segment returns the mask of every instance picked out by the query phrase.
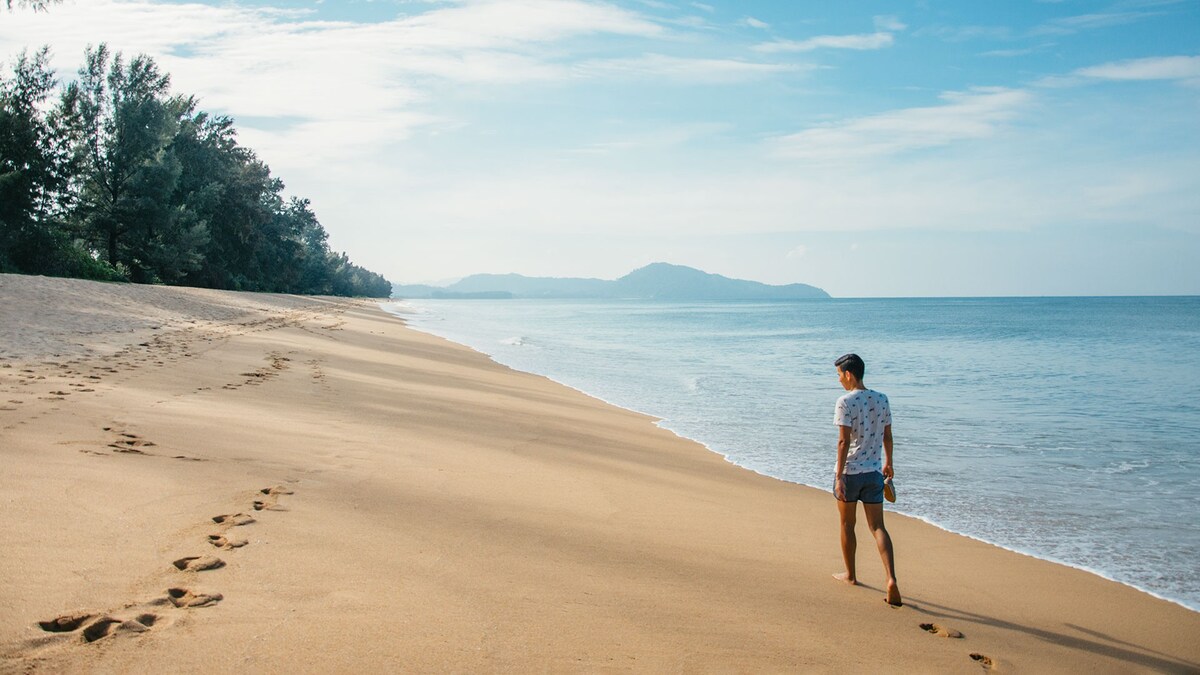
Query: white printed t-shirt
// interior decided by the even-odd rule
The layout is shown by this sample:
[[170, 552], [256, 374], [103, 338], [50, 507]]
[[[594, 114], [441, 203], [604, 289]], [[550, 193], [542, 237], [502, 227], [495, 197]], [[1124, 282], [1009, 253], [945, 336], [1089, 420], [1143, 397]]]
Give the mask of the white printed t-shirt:
[[885, 394], [867, 389], [850, 391], [836, 401], [834, 421], [836, 425], [850, 428], [851, 439], [844, 470], [847, 475], [882, 471], [884, 429], [891, 424], [890, 406]]

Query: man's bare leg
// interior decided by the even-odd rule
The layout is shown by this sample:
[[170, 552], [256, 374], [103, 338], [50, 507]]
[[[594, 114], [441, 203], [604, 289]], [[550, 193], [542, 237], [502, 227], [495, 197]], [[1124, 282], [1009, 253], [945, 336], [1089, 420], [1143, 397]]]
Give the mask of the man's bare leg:
[[837, 503], [839, 511], [841, 527], [841, 548], [846, 569], [846, 573], [834, 574], [834, 578], [849, 584], [857, 585], [855, 562], [856, 548], [856, 538], [855, 531], [857, 502], [845, 502], [838, 500]]
[[887, 578], [887, 601], [890, 605], [898, 607], [902, 605], [902, 601], [895, 574], [894, 553], [890, 537], [884, 525], [884, 513], [882, 504], [864, 504], [864, 510], [868, 526], [875, 538]]

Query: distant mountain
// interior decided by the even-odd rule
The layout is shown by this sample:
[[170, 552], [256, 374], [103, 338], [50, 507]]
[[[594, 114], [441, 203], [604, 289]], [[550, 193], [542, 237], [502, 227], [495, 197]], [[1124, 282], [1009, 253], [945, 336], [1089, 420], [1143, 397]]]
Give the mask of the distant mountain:
[[401, 285], [393, 284], [392, 298], [437, 299], [512, 299], [513, 293], [505, 291], [482, 291], [474, 292], [452, 291], [447, 288], [428, 285]]
[[502, 291], [511, 293], [513, 297], [530, 298], [600, 298], [611, 297], [607, 289], [613, 282], [596, 279], [566, 278], [547, 278], [527, 277], [517, 274], [496, 275], [492, 274], [480, 274], [467, 277], [460, 281], [447, 287], [446, 290], [462, 293], [473, 293]]
[[693, 268], [663, 263], [655, 263], [636, 270], [614, 282], [615, 297], [669, 300], [762, 300], [824, 298], [831, 297], [824, 291], [816, 287], [799, 283], [782, 286], [774, 286], [753, 281], [733, 279], [719, 275], [707, 273]]
[[776, 300], [826, 298], [830, 297], [826, 292], [813, 286], [798, 283], [782, 286], [774, 286], [752, 281], [732, 279], [692, 268], [664, 263], [654, 263], [613, 281], [583, 278], [545, 278], [508, 274], [504, 275], [484, 274], [471, 276], [445, 287], [421, 285], [395, 286], [393, 296], [404, 298], [529, 298], [552, 299], [630, 299], [684, 301], [751, 300]]

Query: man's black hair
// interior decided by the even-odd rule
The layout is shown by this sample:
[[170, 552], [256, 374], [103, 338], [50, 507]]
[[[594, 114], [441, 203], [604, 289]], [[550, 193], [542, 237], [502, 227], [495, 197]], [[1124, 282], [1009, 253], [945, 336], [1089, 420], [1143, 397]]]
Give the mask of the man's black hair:
[[838, 358], [835, 362], [835, 366], [842, 371], [847, 371], [854, 375], [860, 381], [863, 379], [865, 371], [865, 364], [861, 357], [853, 353], [848, 353]]

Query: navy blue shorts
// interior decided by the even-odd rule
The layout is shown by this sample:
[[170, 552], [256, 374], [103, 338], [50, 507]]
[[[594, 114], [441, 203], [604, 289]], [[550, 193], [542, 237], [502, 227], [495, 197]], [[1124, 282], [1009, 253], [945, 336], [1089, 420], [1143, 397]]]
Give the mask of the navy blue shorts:
[[861, 502], [871, 504], [883, 503], [884, 477], [881, 471], [857, 474], [847, 474], [843, 475], [845, 491], [845, 498], [841, 501], [848, 502]]

